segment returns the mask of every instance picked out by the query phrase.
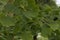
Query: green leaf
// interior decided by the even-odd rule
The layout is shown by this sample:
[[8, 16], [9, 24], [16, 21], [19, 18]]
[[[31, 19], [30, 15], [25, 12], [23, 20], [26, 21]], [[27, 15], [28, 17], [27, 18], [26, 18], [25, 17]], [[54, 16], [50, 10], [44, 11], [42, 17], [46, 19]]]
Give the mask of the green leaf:
[[16, 19], [9, 16], [1, 15], [0, 18], [0, 23], [4, 26], [8, 26], [6, 27], [13, 26], [14, 26], [16, 22]]
[[41, 27], [41, 32], [42, 36], [47, 37], [50, 35], [51, 35], [52, 30], [50, 30], [52, 29], [48, 27], [50, 26], [45, 25]]
[[54, 24], [51, 23], [50, 25], [51, 29], [55, 31], [56, 30], [60, 28], [60, 24], [58, 23], [52, 23]]
[[7, 12], [13, 12], [15, 8], [16, 7], [12, 4], [7, 3], [4, 7], [4, 11]]
[[3, 10], [4, 6], [7, 4], [8, 0], [0, 0], [0, 10]]
[[33, 37], [30, 31], [26, 31], [28, 32], [23, 32], [21, 36], [23, 40], [33, 40]]

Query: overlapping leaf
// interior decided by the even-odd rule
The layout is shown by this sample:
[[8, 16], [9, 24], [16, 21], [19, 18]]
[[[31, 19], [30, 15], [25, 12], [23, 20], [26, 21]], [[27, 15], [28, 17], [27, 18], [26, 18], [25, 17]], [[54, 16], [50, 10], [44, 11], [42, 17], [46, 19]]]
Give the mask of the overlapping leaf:
[[9, 16], [1, 15], [0, 16], [0, 23], [4, 26], [8, 26], [6, 27], [13, 26], [14, 26], [16, 22], [16, 19], [13, 18]]

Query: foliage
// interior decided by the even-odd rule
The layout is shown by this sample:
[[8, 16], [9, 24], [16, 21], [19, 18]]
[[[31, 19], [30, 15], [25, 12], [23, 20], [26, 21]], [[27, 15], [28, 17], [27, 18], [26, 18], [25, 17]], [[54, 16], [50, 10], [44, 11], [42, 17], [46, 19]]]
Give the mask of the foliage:
[[[34, 40], [34, 36], [38, 34], [39, 33], [41, 33], [42, 38], [47, 38], [49, 40], [60, 40], [60, 8], [57, 7], [54, 1], [50, 0], [0, 0], [0, 40], [22, 40], [20, 39], [25, 40]], [[47, 39], [42, 39], [45, 40]]]

